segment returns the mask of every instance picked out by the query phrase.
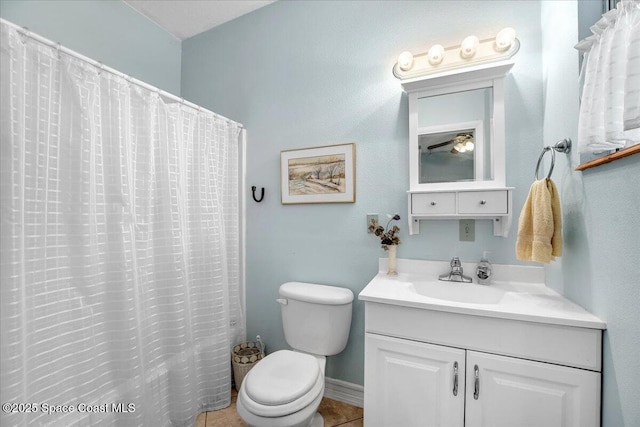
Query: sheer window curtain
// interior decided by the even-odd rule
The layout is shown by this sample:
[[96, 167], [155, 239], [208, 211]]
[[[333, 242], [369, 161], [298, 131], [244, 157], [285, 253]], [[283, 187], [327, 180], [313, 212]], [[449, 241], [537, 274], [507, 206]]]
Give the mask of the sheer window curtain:
[[640, 142], [640, 1], [622, 1], [617, 4], [617, 8], [608, 12], [591, 28], [593, 35], [575, 45], [584, 55], [581, 77], [583, 81], [578, 134], [578, 148], [581, 153], [595, 152], [618, 149]]
[[1, 425], [145, 425], [192, 425], [197, 413], [230, 405], [230, 349], [245, 333], [240, 301], [239, 124], [205, 111], [166, 101], [161, 95], [34, 40], [4, 21], [1, 25], [1, 250], [1, 402], [9, 402], [74, 406], [71, 413], [44, 414], [40, 405], [35, 413], [2, 413]]

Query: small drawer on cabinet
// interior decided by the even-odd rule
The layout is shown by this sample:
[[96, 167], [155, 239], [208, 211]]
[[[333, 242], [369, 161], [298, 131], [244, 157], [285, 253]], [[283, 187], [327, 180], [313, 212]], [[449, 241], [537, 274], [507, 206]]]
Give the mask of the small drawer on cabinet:
[[412, 194], [412, 214], [430, 214], [434, 215], [443, 214], [451, 214], [455, 213], [455, 193], [430, 193], [426, 194]]
[[508, 191], [497, 190], [499, 191], [460, 192], [458, 195], [459, 199], [459, 214], [504, 214], [508, 213]]

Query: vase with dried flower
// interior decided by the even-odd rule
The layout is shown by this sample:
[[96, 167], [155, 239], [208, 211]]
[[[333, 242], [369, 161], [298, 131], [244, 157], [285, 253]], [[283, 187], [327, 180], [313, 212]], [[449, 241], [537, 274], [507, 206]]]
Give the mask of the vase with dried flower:
[[397, 276], [396, 263], [396, 253], [397, 245], [401, 243], [398, 234], [400, 230], [398, 226], [394, 225], [391, 229], [389, 227], [392, 221], [400, 220], [400, 216], [396, 214], [392, 216], [386, 215], [390, 218], [385, 228], [379, 224], [375, 219], [372, 219], [368, 227], [368, 230], [380, 238], [382, 248], [388, 252], [388, 270], [387, 274], [390, 276]]

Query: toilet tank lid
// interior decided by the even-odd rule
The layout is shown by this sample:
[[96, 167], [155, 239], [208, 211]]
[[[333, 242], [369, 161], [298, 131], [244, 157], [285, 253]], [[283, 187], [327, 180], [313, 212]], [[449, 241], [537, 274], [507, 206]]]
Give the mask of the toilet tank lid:
[[288, 282], [280, 285], [279, 293], [281, 297], [288, 298], [295, 300], [312, 303], [330, 305], [342, 305], [351, 303], [354, 297], [353, 293], [350, 289], [333, 286], [315, 284], [299, 282]]

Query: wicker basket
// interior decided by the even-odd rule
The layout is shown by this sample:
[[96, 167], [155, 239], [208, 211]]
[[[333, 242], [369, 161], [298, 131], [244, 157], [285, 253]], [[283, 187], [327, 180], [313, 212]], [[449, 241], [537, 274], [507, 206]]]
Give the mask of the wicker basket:
[[253, 368], [257, 362], [261, 360], [263, 356], [258, 345], [254, 342], [243, 342], [233, 347], [232, 352], [232, 364], [236, 389], [239, 391], [244, 378], [251, 368]]

